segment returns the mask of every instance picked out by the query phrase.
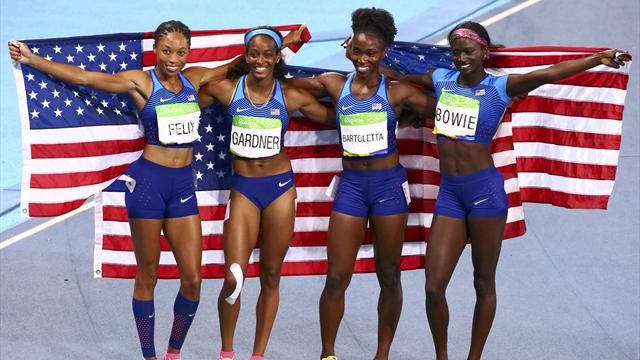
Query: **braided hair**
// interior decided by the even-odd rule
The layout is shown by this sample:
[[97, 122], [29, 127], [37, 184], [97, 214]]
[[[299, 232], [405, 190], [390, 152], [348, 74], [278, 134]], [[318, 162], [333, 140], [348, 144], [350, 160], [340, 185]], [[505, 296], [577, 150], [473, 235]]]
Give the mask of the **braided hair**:
[[351, 27], [354, 34], [368, 32], [376, 34], [382, 41], [384, 47], [386, 48], [391, 45], [397, 32], [393, 16], [386, 10], [373, 7], [371, 8], [359, 8], [352, 12], [352, 23]]
[[158, 26], [153, 35], [154, 40], [156, 43], [163, 37], [172, 32], [179, 32], [183, 34], [186, 39], [189, 46], [192, 44], [190, 43], [191, 37], [191, 32], [189, 28], [185, 24], [180, 21], [176, 20], [170, 20], [162, 23]]
[[[247, 62], [245, 57], [241, 57], [239, 61], [229, 72], [228, 78], [232, 80], [236, 80], [250, 72], [249, 66]], [[284, 59], [281, 57], [279, 61], [275, 64], [273, 72], [273, 77], [278, 80], [284, 80], [287, 72], [285, 66]], [[248, 30], [245, 34], [245, 36], [252, 31], [260, 29], [266, 29], [270, 30], [274, 32], [279, 36], [281, 41], [284, 39], [278, 30], [270, 26], [259, 26]], [[248, 51], [248, 43], [245, 47], [245, 56]], [[280, 53], [281, 50], [278, 48], [276, 53]]]

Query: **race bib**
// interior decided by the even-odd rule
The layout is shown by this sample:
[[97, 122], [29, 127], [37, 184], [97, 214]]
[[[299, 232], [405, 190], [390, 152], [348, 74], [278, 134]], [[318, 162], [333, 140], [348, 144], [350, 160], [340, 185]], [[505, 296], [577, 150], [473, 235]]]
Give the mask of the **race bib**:
[[179, 103], [175, 104], [158, 105], [155, 109], [156, 110], [159, 139], [162, 144], [179, 144], [190, 143], [198, 139], [198, 130], [200, 114], [200, 109], [197, 103]]
[[354, 114], [340, 114], [339, 120], [343, 152], [343, 156], [352, 157], [358, 157], [375, 155], [380, 154], [386, 154], [388, 149], [387, 116], [387, 112], [365, 112]]
[[480, 104], [478, 100], [446, 92], [442, 92], [438, 100], [436, 110], [434, 134], [441, 134], [452, 138], [470, 136], [475, 136], [477, 126]]
[[278, 154], [281, 148], [281, 137], [282, 123], [276, 119], [238, 115], [234, 115], [232, 120], [231, 139], [230, 150], [234, 155], [246, 158], [262, 158], [272, 156]]

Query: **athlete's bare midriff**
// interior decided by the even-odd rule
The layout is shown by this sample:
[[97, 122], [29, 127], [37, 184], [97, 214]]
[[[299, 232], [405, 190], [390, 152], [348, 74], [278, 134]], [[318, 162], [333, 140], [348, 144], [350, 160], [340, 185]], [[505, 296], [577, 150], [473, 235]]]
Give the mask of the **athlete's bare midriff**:
[[190, 165], [192, 161], [192, 147], [182, 148], [172, 148], [155, 145], [146, 144], [144, 149], [143, 156], [146, 159], [152, 162], [166, 167], [175, 168], [181, 168]]
[[378, 170], [382, 170], [396, 167], [399, 163], [399, 156], [397, 152], [390, 155], [383, 158], [370, 159], [362, 158], [343, 158], [342, 163], [344, 169], [357, 170], [357, 171]]
[[487, 168], [494, 166], [492, 158], [490, 154], [490, 146], [476, 143], [452, 140], [438, 140], [438, 148], [440, 164], [440, 169], [443, 174], [451, 176], [459, 176], [468, 175]]
[[292, 167], [288, 156], [285, 152], [281, 152], [276, 155], [268, 158], [253, 159], [234, 157], [233, 162], [233, 168], [235, 173], [241, 176], [248, 177], [261, 177], [275, 175], [290, 171]]

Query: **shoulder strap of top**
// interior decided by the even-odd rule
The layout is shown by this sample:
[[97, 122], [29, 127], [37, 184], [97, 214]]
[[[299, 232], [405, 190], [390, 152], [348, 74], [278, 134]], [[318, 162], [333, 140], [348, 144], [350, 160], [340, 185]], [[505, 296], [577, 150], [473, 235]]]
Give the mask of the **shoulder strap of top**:
[[163, 88], [163, 87], [158, 78], [155, 72], [155, 69], [151, 68], [153, 69], [150, 69], [150, 72], [152, 80], [152, 94], [153, 94]]
[[341, 99], [345, 96], [351, 93], [351, 84], [355, 73], [354, 72], [347, 74], [347, 79], [344, 84], [340, 94], [339, 99]]
[[382, 74], [380, 74], [380, 82], [377, 91], [377, 95], [388, 101], [387, 96], [387, 90], [386, 77]]
[[244, 83], [246, 75], [242, 75], [238, 80], [235, 87], [232, 99], [231, 98], [230, 104], [244, 97]]
[[279, 80], [275, 79], [275, 86], [273, 98], [278, 102], [284, 106], [285, 105], [285, 101], [284, 96], [282, 89], [281, 84]]
[[195, 91], [195, 87], [192, 84], [182, 73], [183, 72], [179, 72], [178, 75], [182, 82], [183, 86], [191, 89]]

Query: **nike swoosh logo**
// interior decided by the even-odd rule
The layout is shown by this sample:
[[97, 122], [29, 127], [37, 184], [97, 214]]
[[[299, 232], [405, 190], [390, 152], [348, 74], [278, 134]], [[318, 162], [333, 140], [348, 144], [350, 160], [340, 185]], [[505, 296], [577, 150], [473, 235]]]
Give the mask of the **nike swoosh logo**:
[[236, 112], [240, 112], [238, 113], [243, 112], [249, 110], [249, 108], [242, 108], [242, 109], [238, 107], [236, 110]]
[[153, 318], [155, 314], [152, 314], [147, 317], [149, 318]]
[[160, 100], [160, 102], [164, 103], [165, 102], [169, 101], [174, 98], [172, 97], [165, 99], [161, 97]]
[[188, 314], [188, 317], [194, 317], [195, 314]]
[[390, 200], [394, 199], [393, 198], [392, 196], [391, 198], [387, 198], [377, 201], [380, 203]]
[[292, 179], [289, 179], [289, 180], [283, 183], [281, 182], [278, 183], [279, 187], [283, 187], [292, 181]]
[[183, 203], [187, 202], [187, 201], [193, 197], [195, 195], [192, 195], [186, 198], [187, 199], [180, 198], [180, 202]]
[[341, 109], [343, 111], [347, 110], [355, 105], [351, 105], [349, 106], [342, 106]]
[[487, 198], [477, 201], [472, 202], [475, 204], [473, 205], [477, 205], [489, 199]]

